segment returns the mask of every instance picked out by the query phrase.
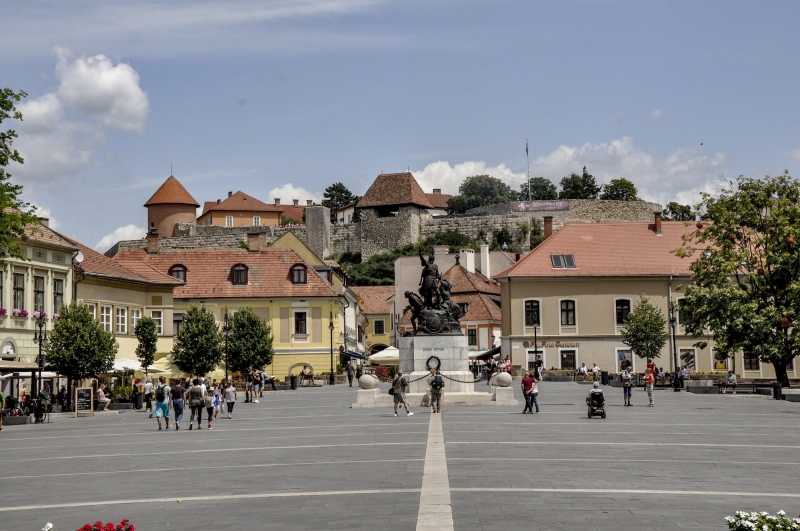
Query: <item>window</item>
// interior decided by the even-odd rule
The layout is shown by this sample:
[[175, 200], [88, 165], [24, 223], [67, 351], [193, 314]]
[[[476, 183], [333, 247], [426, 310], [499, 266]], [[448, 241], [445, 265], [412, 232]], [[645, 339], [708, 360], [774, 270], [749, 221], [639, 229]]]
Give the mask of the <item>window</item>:
[[567, 255], [551, 255], [551, 260], [553, 268], [576, 268], [576, 263], [573, 255], [569, 254]]
[[86, 304], [87, 309], [88, 307], [89, 312], [91, 315], [93, 320], [97, 320], [96, 305], [94, 304], [89, 303], [91, 304]]
[[728, 358], [727, 354], [719, 352], [715, 349], [712, 349], [713, 358], [714, 362], [714, 370], [728, 370]]
[[[54, 279], [53, 284], [53, 313], [60, 313], [63, 305], [63, 301], [64, 279]], [[1, 290], [0, 293], [1, 296]]]
[[617, 350], [617, 372], [621, 372], [625, 370], [629, 364], [632, 366], [632, 352], [629, 350]]
[[689, 370], [694, 370], [696, 366], [695, 361], [695, 349], [679, 349], [679, 361], [681, 365], [686, 367]]
[[540, 326], [540, 305], [539, 301], [534, 300], [525, 301], [525, 326], [528, 327]]
[[172, 266], [168, 271], [169, 275], [181, 281], [186, 282], [186, 274], [187, 270], [185, 266], [177, 264]]
[[156, 323], [156, 327], [157, 335], [163, 335], [163, 314], [162, 310], [151, 310], [151, 317]]
[[183, 313], [173, 313], [173, 334], [176, 338], [178, 336], [183, 323]]
[[385, 334], [385, 321], [383, 320], [375, 320], [373, 323], [373, 334], [376, 335], [380, 335]]
[[576, 369], [576, 351], [572, 350], [566, 350], [560, 352], [560, 365], [561, 369], [567, 369], [572, 370]]
[[468, 335], [468, 345], [471, 346], [477, 346], [477, 329], [473, 328], [469, 328], [467, 331]]
[[461, 311], [462, 316], [466, 315], [468, 313], [469, 307], [469, 303], [459, 303], [458, 305]]
[[131, 327], [133, 332], [135, 333], [135, 330], [138, 323], [141, 318], [142, 314], [141, 313], [141, 309], [136, 308], [138, 309], [131, 309]]
[[228, 227], [233, 227], [233, 216], [226, 216], [225, 219], [225, 226]]
[[44, 311], [44, 294], [45, 278], [42, 276], [34, 276], [34, 311]]
[[301, 265], [296, 265], [291, 268], [291, 275], [292, 283], [297, 284], [306, 284], [307, 280], [306, 268]]
[[100, 311], [100, 321], [104, 331], [108, 332], [112, 332], [112, 306], [101, 306]]
[[2, 271], [0, 271], [0, 306], [3, 306], [3, 302], [4, 300], [3, 296], [4, 280], [4, 275]]
[[261, 225], [261, 221], [260, 216], [254, 216], [253, 219], [253, 226], [257, 227]]
[[13, 305], [14, 309], [24, 309], [25, 307], [24, 284], [25, 286], [25, 275], [21, 273], [14, 273], [13, 277], [14, 281], [14, 296]]
[[576, 322], [575, 315], [575, 300], [564, 300], [560, 302], [561, 314], [561, 326], [575, 326]]
[[688, 312], [686, 306], [686, 299], [678, 299], [678, 325], [685, 325], [688, 321]]
[[307, 335], [307, 325], [306, 312], [294, 312], [294, 334], [303, 336]]
[[127, 334], [127, 308], [123, 307], [117, 307], [116, 312], [116, 334]]
[[248, 271], [247, 267], [241, 264], [233, 266], [231, 275], [232, 277], [232, 283], [238, 285], [246, 285], [248, 282]]
[[758, 358], [752, 358], [744, 357], [744, 369], [752, 371], [760, 371], [760, 362]]
[[623, 326], [627, 317], [631, 310], [631, 301], [626, 299], [618, 299], [616, 302], [616, 322], [617, 326]]

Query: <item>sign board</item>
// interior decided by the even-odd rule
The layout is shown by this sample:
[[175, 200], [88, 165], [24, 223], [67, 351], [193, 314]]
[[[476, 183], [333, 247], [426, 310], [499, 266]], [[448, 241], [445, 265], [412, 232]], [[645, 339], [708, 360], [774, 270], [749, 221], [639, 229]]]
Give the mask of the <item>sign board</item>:
[[75, 391], [75, 406], [76, 417], [82, 414], [94, 415], [94, 409], [93, 390], [90, 386], [86, 388], [77, 388]]
[[512, 202], [512, 212], [527, 212], [550, 211], [555, 211], [570, 210], [570, 204], [568, 200], [554, 201], [541, 200], [539, 201], [526, 201]]

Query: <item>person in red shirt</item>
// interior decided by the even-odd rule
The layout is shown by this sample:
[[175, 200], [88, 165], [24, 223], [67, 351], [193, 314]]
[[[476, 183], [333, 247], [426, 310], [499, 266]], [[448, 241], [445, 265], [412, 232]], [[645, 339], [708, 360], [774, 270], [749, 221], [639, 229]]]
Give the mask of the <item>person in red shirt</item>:
[[[537, 380], [533, 377], [532, 377], [530, 372], [526, 372], [521, 382], [521, 387], [523, 395], [525, 398], [525, 408], [522, 413], [523, 414], [530, 413], [528, 414], [533, 414], [533, 407], [535, 399], [534, 393], [536, 389], [536, 384]], [[538, 411], [538, 403], [537, 405], [537, 413]]]

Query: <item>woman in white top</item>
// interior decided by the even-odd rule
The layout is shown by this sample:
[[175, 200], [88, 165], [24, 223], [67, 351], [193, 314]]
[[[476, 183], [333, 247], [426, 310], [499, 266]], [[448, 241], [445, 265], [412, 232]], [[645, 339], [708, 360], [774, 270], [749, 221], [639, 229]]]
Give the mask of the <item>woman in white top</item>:
[[236, 389], [232, 381], [228, 381], [228, 385], [225, 389], [225, 399], [227, 407], [228, 414], [228, 418], [231, 419], [232, 417], [232, 412], [237, 398]]

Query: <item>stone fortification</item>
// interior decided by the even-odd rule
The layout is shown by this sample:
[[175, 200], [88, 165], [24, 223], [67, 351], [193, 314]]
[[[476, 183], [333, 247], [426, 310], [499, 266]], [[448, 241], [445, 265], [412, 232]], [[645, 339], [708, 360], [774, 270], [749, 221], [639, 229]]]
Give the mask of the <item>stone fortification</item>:
[[347, 253], [354, 254], [361, 253], [361, 223], [349, 223], [345, 224], [335, 224], [331, 225], [330, 245], [332, 255], [340, 256]]
[[397, 214], [393, 216], [379, 216], [376, 209], [366, 209], [362, 210], [361, 233], [361, 248], [362, 260], [366, 260], [373, 255], [388, 252], [408, 244], [416, 243], [420, 236], [422, 225], [428, 220], [432, 219], [431, 215], [425, 210], [412, 205], [398, 206]]

